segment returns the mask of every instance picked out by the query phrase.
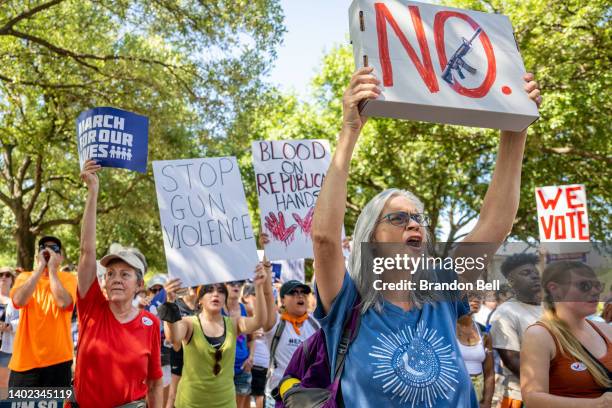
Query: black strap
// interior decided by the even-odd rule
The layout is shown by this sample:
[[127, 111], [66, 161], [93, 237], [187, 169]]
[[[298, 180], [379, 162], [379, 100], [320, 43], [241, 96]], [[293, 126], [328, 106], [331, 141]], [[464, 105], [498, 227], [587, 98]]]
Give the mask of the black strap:
[[274, 369], [276, 366], [276, 361], [275, 356], [278, 345], [286, 324], [286, 320], [281, 319], [277, 326], [277, 328], [271, 342], [270, 350], [269, 369]]
[[[583, 349], [599, 367], [607, 374], [608, 378], [608, 379], [612, 381], [612, 371], [611, 371], [598, 359], [585, 347], [581, 344], [581, 346]], [[612, 387], [608, 387], [605, 391], [611, 391]], [[606, 343], [604, 338], [604, 341], [607, 348], [607, 341]]]
[[310, 315], [309, 315], [307, 320], [311, 325], [314, 329], [315, 331], [319, 330], [321, 326], [320, 325], [315, 318]]
[[[342, 336], [338, 345], [333, 381], [339, 380], [343, 370], [346, 355], [350, 344], [356, 337], [359, 330], [361, 315], [359, 306], [360, 302], [358, 301], [354, 306], [351, 313], [344, 326]], [[355, 321], [354, 330], [351, 332], [351, 324], [354, 319]]]

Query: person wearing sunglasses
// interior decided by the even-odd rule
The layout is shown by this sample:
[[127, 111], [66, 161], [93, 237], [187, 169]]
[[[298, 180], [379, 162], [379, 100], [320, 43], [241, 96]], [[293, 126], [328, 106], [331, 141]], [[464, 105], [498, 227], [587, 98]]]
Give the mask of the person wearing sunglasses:
[[252, 317], [234, 316], [223, 316], [222, 311], [228, 297], [228, 291], [226, 285], [222, 283], [202, 285], [197, 292], [197, 303], [201, 312], [194, 316], [182, 317], [176, 302], [176, 292], [183, 286], [179, 279], [173, 279], [166, 284], [167, 302], [160, 306], [158, 314], [164, 325], [166, 335], [176, 350], [182, 345], [183, 353], [183, 367], [175, 401], [175, 408], [227, 408], [236, 407], [236, 391], [234, 383], [234, 367], [237, 337], [243, 334], [251, 334], [262, 326], [267, 318], [267, 306], [265, 293], [271, 293], [271, 267], [264, 267], [264, 263], [259, 263], [255, 269], [254, 283], [257, 295], [257, 299]]
[[[355, 244], [346, 267], [341, 242], [346, 208], [351, 159], [360, 134], [367, 118], [361, 115], [359, 108], [362, 102], [380, 97], [382, 84], [371, 67], [364, 67], [355, 72], [343, 96], [343, 119], [335, 150], [315, 207], [312, 226], [317, 304], [314, 315], [323, 327], [330, 357], [330, 366], [334, 367], [343, 327], [357, 300], [361, 311], [360, 327], [347, 352], [342, 373], [339, 397], [345, 405], [366, 408], [410, 406], [419, 407], [477, 407], [478, 403], [468, 374], [459, 352], [455, 334], [456, 320], [469, 311], [467, 304], [459, 299], [465, 295], [457, 290], [442, 294], [453, 301], [431, 301], [432, 293], [412, 291], [376, 290], [374, 282], [396, 283], [398, 279], [413, 279], [407, 272], [375, 274], [361, 259], [372, 243], [381, 244], [391, 243], [411, 255], [419, 256], [426, 251], [430, 235], [438, 225], [431, 225], [425, 214], [423, 203], [411, 192], [396, 188], [388, 189], [374, 196], [361, 211], [353, 232]], [[519, 205], [521, 170], [527, 129], [519, 132], [502, 131], [496, 163], [487, 192], [483, 200], [478, 221], [462, 242], [468, 243], [488, 243], [484, 250], [492, 255], [511, 231]], [[473, 282], [483, 272], [477, 268], [458, 276], [454, 270], [447, 268], [441, 271], [432, 271], [431, 278]], [[524, 90], [530, 96], [526, 103], [541, 103], [540, 92], [532, 74], [526, 74]], [[404, 160], [418, 160], [410, 151], [398, 146]], [[465, 244], [452, 254], [456, 260], [470, 249]], [[412, 176], [415, 186], [419, 183], [419, 173]]]
[[265, 407], [275, 406], [273, 396], [277, 394], [275, 390], [279, 384], [294, 353], [306, 339], [316, 332], [320, 327], [314, 318], [308, 312], [310, 289], [308, 285], [297, 280], [291, 280], [283, 283], [279, 292], [281, 306], [279, 312], [273, 315], [273, 319], [269, 319], [264, 328], [264, 337], [270, 349], [269, 364], [270, 374], [266, 384]]
[[0, 267], [0, 331], [1, 335], [0, 344], [0, 388], [4, 388], [8, 386], [9, 371], [8, 367], [13, 351], [13, 346], [15, 334], [19, 320], [19, 311], [13, 307], [9, 294], [10, 290], [14, 284], [16, 277], [15, 271], [10, 267]]
[[[251, 371], [253, 365], [254, 351], [255, 346], [250, 336], [242, 334], [237, 337], [236, 353], [234, 367], [234, 381], [236, 389], [237, 408], [250, 408], [250, 400], [252, 376]], [[228, 292], [225, 305], [221, 313], [225, 316], [236, 317], [240, 316], [244, 317], [248, 316], [246, 305], [240, 302], [243, 287], [245, 282], [241, 280], [226, 282], [226, 287]]]
[[10, 293], [13, 305], [20, 310], [20, 323], [17, 330], [13, 347], [13, 354], [9, 366], [10, 370], [9, 387], [67, 387], [71, 385], [73, 352], [71, 321], [77, 284], [75, 276], [70, 273], [59, 271], [63, 260], [61, 240], [56, 237], [44, 236], [38, 242], [37, 264], [33, 272], [23, 272], [18, 276]]
[[99, 407], [142, 407], [161, 408], [163, 404], [161, 359], [160, 355], [161, 341], [159, 320], [151, 313], [140, 309], [132, 303], [136, 295], [144, 286], [144, 275], [147, 265], [145, 256], [134, 248], [121, 248], [112, 251], [100, 260], [100, 265], [105, 268], [104, 281], [105, 297], [97, 277], [96, 252], [96, 212], [99, 183], [97, 173], [102, 168], [93, 160], [86, 160], [80, 178], [85, 182], [88, 192], [83, 216], [80, 243], [81, 247], [78, 271], [78, 298], [77, 303], [79, 331], [74, 387], [76, 402], [80, 408]]
[[583, 263], [574, 261], [558, 261], [548, 265], [543, 272], [541, 285], [544, 293], [544, 315], [537, 323], [529, 327], [524, 336], [520, 359], [521, 387], [525, 405], [530, 408], [549, 407], [612, 407], [612, 327], [604, 323], [591, 321], [586, 318], [596, 311], [603, 287], [593, 269]]

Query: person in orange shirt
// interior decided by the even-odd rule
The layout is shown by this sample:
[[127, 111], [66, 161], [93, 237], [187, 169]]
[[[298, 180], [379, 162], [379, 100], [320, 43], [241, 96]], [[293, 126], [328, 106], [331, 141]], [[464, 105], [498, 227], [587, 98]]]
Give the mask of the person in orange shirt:
[[73, 346], [71, 334], [71, 317], [73, 310], [77, 284], [75, 276], [70, 273], [58, 271], [63, 260], [61, 242], [57, 237], [47, 236], [40, 239], [38, 245], [39, 250], [36, 269], [32, 272], [23, 272], [17, 278], [10, 294], [13, 305], [20, 310], [20, 322], [16, 334], [13, 353], [9, 366], [11, 370], [8, 387], [69, 387], [71, 383], [71, 369], [73, 354]]

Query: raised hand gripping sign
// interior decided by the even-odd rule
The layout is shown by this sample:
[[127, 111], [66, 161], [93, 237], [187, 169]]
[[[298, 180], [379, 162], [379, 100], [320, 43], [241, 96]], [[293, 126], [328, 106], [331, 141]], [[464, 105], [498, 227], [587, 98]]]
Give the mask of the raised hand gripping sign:
[[191, 286], [251, 278], [258, 261], [257, 251], [239, 168], [235, 157], [220, 157], [165, 161], [153, 161], [153, 166], [166, 258], [170, 276], [180, 278], [184, 286]]
[[270, 243], [265, 246], [266, 254], [270, 260], [283, 260], [313, 257], [311, 233], [314, 207], [331, 160], [329, 144], [327, 140], [280, 140], [278, 141], [257, 141], [252, 143], [253, 162], [263, 230], [269, 235]]
[[365, 101], [361, 106], [361, 113], [367, 116], [378, 116], [519, 131], [524, 129], [539, 117], [537, 107], [523, 89], [525, 69], [515, 41], [512, 26], [506, 16], [400, 0], [354, 0], [349, 10], [350, 32], [356, 67], [372, 66], [381, 83], [381, 94], [378, 99]]
[[131, 112], [109, 107], [97, 107], [81, 113], [77, 119], [77, 143], [81, 169], [86, 160], [94, 159], [103, 167], [125, 168], [144, 173], [146, 171], [148, 152], [148, 118]]

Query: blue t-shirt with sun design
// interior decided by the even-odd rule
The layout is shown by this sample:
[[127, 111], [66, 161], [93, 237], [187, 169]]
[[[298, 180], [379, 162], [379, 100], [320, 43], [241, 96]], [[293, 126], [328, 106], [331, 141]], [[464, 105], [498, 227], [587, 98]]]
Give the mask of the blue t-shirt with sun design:
[[[341, 389], [345, 406], [365, 408], [397, 407], [456, 408], [478, 408], [479, 404], [459, 349], [456, 338], [456, 320], [470, 311], [467, 302], [451, 301], [440, 301], [426, 304], [420, 308], [414, 308], [408, 312], [384, 300], [382, 313], [370, 308], [362, 317], [357, 337], [350, 346], [341, 380]], [[343, 326], [357, 295], [357, 289], [349, 274], [345, 273], [342, 289], [334, 301], [329, 312], [326, 316], [319, 298], [314, 315], [319, 320], [324, 331], [332, 370], [335, 365], [337, 348]]]

